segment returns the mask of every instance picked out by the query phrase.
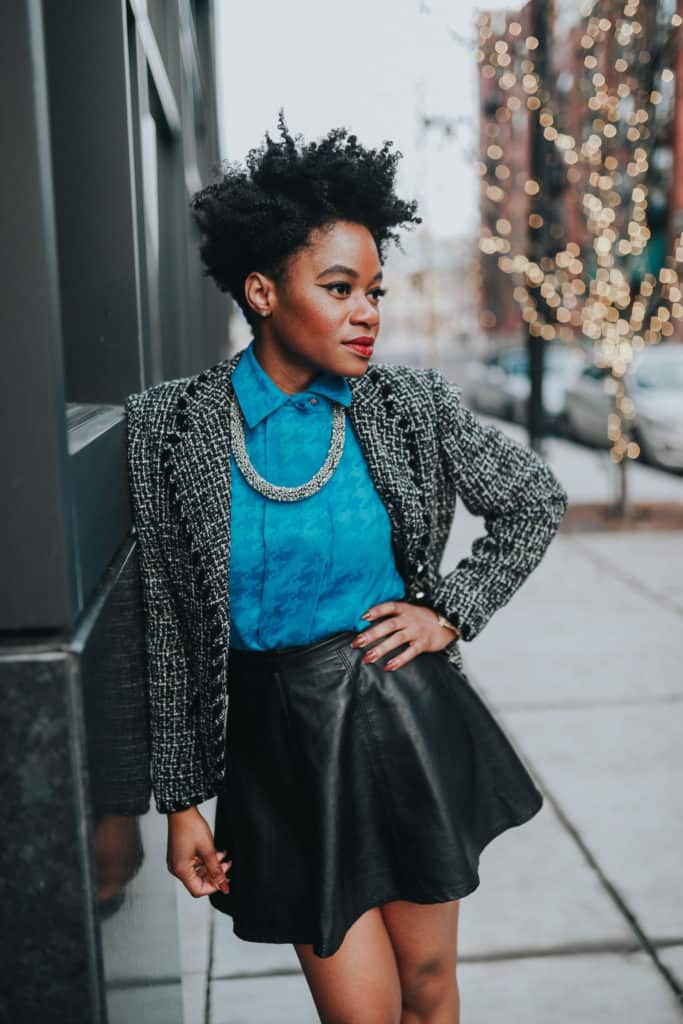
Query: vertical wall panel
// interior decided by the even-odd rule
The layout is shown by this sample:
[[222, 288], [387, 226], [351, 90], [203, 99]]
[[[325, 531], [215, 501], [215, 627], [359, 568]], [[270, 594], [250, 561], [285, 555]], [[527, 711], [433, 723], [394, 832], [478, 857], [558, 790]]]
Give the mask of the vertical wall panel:
[[[0, 1021], [15, 1024], [181, 1024], [183, 1011], [175, 880], [165, 867], [166, 819], [151, 806], [145, 636], [136, 538], [131, 533], [123, 401], [132, 391], [209, 366], [227, 355], [227, 300], [202, 275], [188, 200], [217, 159], [211, 5], [175, 0], [115, 0], [99, 5], [87, 0], [17, 0], [4, 9], [0, 41], [0, 177], [2, 232], [0, 429], [0, 783], [5, 809], [0, 857]], [[199, 37], [192, 18], [202, 12]]]

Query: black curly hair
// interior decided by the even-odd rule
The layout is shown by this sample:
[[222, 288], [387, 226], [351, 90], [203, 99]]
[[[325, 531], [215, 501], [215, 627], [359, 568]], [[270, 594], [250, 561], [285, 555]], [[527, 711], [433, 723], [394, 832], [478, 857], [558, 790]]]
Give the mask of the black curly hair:
[[422, 223], [416, 214], [417, 201], [403, 201], [394, 193], [394, 178], [401, 151], [390, 152], [393, 142], [385, 141], [380, 149], [364, 148], [345, 127], [333, 128], [321, 141], [305, 143], [300, 135], [291, 137], [281, 108], [277, 121], [282, 141], [273, 141], [267, 131], [264, 143], [248, 152], [244, 165], [227, 161], [219, 166], [222, 177], [194, 194], [190, 202], [193, 217], [201, 233], [200, 252], [205, 276], [210, 276], [221, 291], [230, 293], [251, 325], [257, 320], [244, 295], [244, 280], [255, 269], [281, 283], [285, 280], [287, 259], [308, 244], [311, 231], [342, 220], [363, 224], [373, 236], [382, 263], [388, 240], [399, 242], [399, 234], [392, 227]]

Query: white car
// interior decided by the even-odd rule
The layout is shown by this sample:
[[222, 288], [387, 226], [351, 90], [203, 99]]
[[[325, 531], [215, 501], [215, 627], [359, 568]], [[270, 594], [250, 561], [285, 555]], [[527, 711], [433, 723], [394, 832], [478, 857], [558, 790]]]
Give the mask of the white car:
[[610, 391], [605, 389], [610, 385], [610, 367], [601, 367], [590, 361], [585, 367], [573, 384], [568, 387], [565, 394], [565, 405], [564, 416], [567, 435], [577, 441], [606, 449], [612, 446], [608, 436], [608, 417], [613, 407], [613, 397]]
[[[469, 385], [469, 397], [474, 407], [483, 412], [520, 423], [527, 423], [527, 406], [530, 389], [528, 349], [517, 347], [500, 351], [486, 357], [480, 365], [475, 378]], [[547, 427], [552, 428], [559, 425], [564, 413], [566, 389], [576, 378], [585, 362], [585, 356], [563, 343], [546, 343], [543, 364], [543, 402]]]
[[505, 419], [513, 419], [516, 402], [528, 394], [528, 358], [525, 350], [520, 348], [502, 350], [486, 356], [477, 367], [476, 375], [469, 385], [469, 397], [476, 410]]
[[683, 470], [683, 343], [664, 342], [642, 351], [632, 367], [629, 376], [629, 392], [635, 407], [635, 434], [644, 457], [648, 462], [668, 468]]
[[[683, 344], [676, 342], [663, 342], [638, 351], [624, 377], [625, 392], [633, 400], [634, 414], [627, 422], [640, 446], [645, 460], [669, 468], [683, 469]], [[609, 369], [590, 362], [566, 393], [565, 416], [568, 434], [576, 440], [602, 448], [610, 448], [612, 443], [608, 436], [608, 417], [613, 408], [613, 383]]]
[[[586, 354], [563, 343], [551, 343], [546, 345], [543, 362], [542, 400], [547, 427], [561, 433], [565, 433], [565, 422], [564, 418], [566, 394], [568, 388], [577, 380], [586, 362]], [[525, 394], [516, 401], [513, 407], [513, 418], [517, 423], [526, 424], [528, 420], [528, 398], [530, 391], [530, 382], [527, 375]]]

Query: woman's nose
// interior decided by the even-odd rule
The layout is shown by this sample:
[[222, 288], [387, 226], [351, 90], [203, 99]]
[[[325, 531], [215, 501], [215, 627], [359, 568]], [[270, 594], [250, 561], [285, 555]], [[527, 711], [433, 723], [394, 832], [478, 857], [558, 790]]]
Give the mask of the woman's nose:
[[352, 318], [353, 322], [358, 322], [376, 324], [379, 319], [379, 309], [366, 297], [360, 300]]

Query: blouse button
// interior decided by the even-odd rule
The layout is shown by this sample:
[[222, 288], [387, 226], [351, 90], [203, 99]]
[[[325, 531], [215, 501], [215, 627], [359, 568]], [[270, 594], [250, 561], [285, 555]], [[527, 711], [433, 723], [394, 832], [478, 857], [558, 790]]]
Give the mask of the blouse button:
[[318, 403], [318, 399], [314, 397], [311, 397], [309, 400], [310, 404], [313, 405], [317, 404]]

